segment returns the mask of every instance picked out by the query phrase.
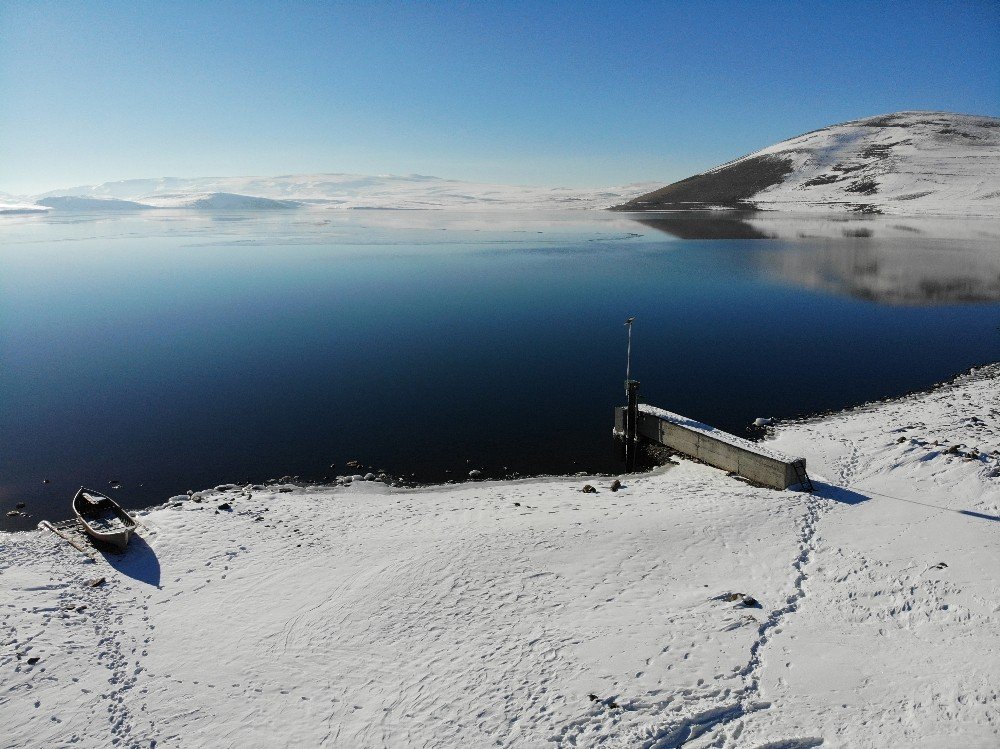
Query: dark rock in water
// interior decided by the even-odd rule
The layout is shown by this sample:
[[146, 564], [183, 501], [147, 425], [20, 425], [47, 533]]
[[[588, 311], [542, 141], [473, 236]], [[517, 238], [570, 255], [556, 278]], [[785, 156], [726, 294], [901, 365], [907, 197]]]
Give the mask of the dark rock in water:
[[110, 488], [117, 490], [122, 488], [122, 482], [116, 479], [109, 481]]
[[470, 478], [479, 478], [482, 474], [481, 470], [476, 469], [474, 469], [468, 472], [470, 473], [468, 474]]
[[86, 584], [87, 587], [98, 587], [106, 583], [106, 577], [101, 577], [88, 581]]
[[27, 659], [27, 664], [30, 665], [34, 665], [40, 661], [40, 657], [35, 656], [37, 657], [32, 657]]
[[26, 503], [24, 502], [17, 502], [15, 506], [16, 509], [22, 509], [26, 507]]
[[375, 474], [370, 472], [364, 475], [364, 480], [367, 481], [373, 481], [375, 478]]
[[231, 511], [232, 509], [231, 505], [227, 502], [224, 502], [218, 506], [219, 511], [220, 510], [227, 511]]
[[350, 468], [361, 468], [362, 464], [357, 460], [353, 459], [346, 462], [346, 466]]
[[616, 492], [623, 487], [620, 481], [616, 479], [611, 485], [610, 489], [612, 492]]
[[597, 489], [591, 485], [588, 484], [583, 487], [581, 491], [584, 493], [597, 493]]

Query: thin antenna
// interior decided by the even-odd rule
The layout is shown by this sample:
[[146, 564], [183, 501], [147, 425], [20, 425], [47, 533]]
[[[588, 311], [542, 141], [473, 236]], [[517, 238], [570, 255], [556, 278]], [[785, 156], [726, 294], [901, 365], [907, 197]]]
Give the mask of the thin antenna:
[[631, 353], [631, 342], [632, 326], [636, 316], [629, 316], [624, 323], [628, 330], [627, 356], [625, 390], [627, 400], [624, 437], [625, 445], [625, 468], [627, 473], [633, 470], [635, 457], [634, 452], [634, 445], [629, 444], [635, 440], [635, 435], [637, 412], [637, 394], [639, 382], [633, 383], [630, 375]]
[[635, 316], [630, 316], [624, 323], [628, 330], [627, 360], [626, 375], [626, 394], [628, 390], [628, 383], [630, 380], [630, 369], [631, 347], [631, 341], [632, 325], [635, 319]]

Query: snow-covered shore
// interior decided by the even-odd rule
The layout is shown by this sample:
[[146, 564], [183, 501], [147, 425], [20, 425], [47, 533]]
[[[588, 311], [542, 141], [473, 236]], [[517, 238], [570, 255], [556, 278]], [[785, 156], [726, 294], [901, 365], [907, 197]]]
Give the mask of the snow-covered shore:
[[[1000, 367], [992, 365], [934, 391], [779, 428], [773, 446], [807, 457], [816, 495], [758, 489], [691, 461], [628, 478], [624, 490], [610, 492], [610, 479], [577, 477], [400, 489], [363, 481], [347, 487], [234, 487], [140, 513], [151, 529], [122, 556], [90, 561], [51, 535], [33, 531], [0, 537], [0, 724], [5, 746], [276, 747], [488, 746], [741, 747], [993, 747], [1000, 737], [1000, 581], [1000, 478]], [[589, 481], [598, 494], [579, 491]]]

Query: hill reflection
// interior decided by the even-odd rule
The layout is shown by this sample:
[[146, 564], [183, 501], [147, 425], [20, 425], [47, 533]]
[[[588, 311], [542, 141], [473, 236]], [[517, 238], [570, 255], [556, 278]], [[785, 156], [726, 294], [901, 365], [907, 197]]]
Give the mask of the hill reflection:
[[722, 217], [708, 214], [659, 214], [635, 219], [638, 223], [681, 239], [731, 240], [766, 239], [771, 241], [747, 247], [755, 264], [768, 276], [794, 285], [887, 304], [904, 305], [931, 305], [1000, 302], [1000, 222], [991, 220], [937, 218], [925, 219], [890, 217], [823, 217], [727, 212]]

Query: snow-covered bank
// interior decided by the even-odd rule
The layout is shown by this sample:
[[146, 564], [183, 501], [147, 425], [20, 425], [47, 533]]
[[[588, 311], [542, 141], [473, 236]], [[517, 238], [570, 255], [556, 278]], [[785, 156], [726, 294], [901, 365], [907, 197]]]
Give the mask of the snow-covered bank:
[[[989, 367], [934, 392], [779, 428], [774, 447], [807, 456], [817, 495], [752, 488], [711, 468], [687, 462], [628, 479], [622, 492], [610, 492], [610, 479], [560, 478], [398, 490], [368, 481], [345, 487], [230, 488], [152, 509], [141, 516], [152, 529], [124, 555], [91, 563], [54, 537], [33, 531], [0, 538], [0, 723], [10, 746], [464, 746], [780, 747], [995, 746], [1000, 732], [997, 629], [1000, 624], [1000, 495], [995, 450], [1000, 448], [1000, 367]], [[600, 493], [579, 491], [589, 481]]]

